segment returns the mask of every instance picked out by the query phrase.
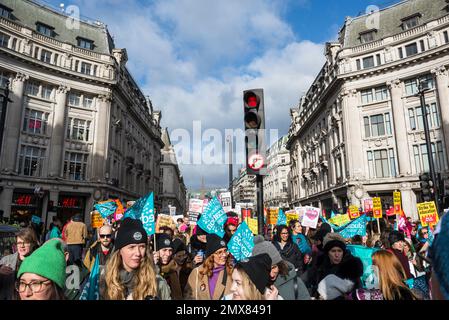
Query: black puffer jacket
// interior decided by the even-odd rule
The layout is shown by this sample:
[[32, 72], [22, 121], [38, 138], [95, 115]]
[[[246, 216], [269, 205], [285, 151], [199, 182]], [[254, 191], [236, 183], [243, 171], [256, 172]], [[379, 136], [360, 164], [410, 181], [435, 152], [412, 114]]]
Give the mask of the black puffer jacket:
[[284, 260], [286, 260], [292, 264], [293, 264], [296, 269], [298, 274], [301, 275], [303, 271], [304, 265], [303, 255], [296, 244], [289, 242], [286, 243], [282, 249], [281, 246], [279, 242], [277, 241], [273, 241], [273, 244], [279, 252]]
[[309, 269], [310, 273], [308, 277], [306, 285], [311, 293], [311, 296], [318, 297], [317, 289], [320, 282], [322, 280], [328, 275], [333, 274], [343, 279], [348, 279], [355, 283], [354, 289], [361, 287], [361, 282], [360, 278], [363, 273], [363, 263], [358, 257], [354, 257], [349, 251], [345, 251], [342, 261], [337, 265], [331, 264], [330, 260], [327, 254], [322, 255], [317, 263], [316, 269]]

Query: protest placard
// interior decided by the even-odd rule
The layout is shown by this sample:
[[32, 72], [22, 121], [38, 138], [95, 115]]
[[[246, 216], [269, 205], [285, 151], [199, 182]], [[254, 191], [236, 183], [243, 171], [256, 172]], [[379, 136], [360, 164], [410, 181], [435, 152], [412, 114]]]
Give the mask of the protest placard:
[[35, 215], [32, 215], [31, 222], [38, 225], [41, 223], [41, 218]]
[[321, 209], [313, 207], [308, 206], [304, 207], [304, 211], [305, 210], [303, 218], [301, 224], [305, 227], [316, 228], [320, 214], [320, 210]]
[[104, 219], [103, 219], [98, 211], [94, 211], [90, 213], [91, 215], [91, 227], [94, 228], [100, 228], [103, 224], [104, 223]]
[[190, 224], [192, 224], [196, 225], [198, 220], [199, 213], [194, 212], [190, 212], [189, 210], [188, 217], [189, 215], [189, 220]]
[[348, 214], [340, 214], [333, 217], [334, 218], [329, 219], [329, 223], [330, 222], [338, 226], [341, 226], [351, 221], [351, 220]]
[[360, 215], [360, 214], [358, 206], [354, 205], [350, 205], [352, 206], [349, 206], [349, 215], [351, 219], [355, 219], [361, 216]]
[[159, 233], [161, 227], [168, 227], [174, 229], [176, 226], [172, 218], [172, 216], [163, 214], [158, 214], [157, 218], [156, 229], [156, 233]]
[[253, 242], [254, 237], [251, 230], [245, 222], [242, 222], [234, 234], [231, 238], [227, 246], [230, 252], [233, 256], [236, 261], [239, 261], [249, 257], [252, 255], [252, 251], [254, 247], [254, 240]]
[[364, 206], [364, 211], [365, 213], [373, 211], [373, 200], [372, 198], [368, 198], [363, 200]]
[[247, 224], [252, 233], [256, 235], [258, 234], [258, 222], [257, 218], [247, 218], [246, 221]]
[[203, 200], [199, 199], [190, 199], [189, 202], [189, 212], [196, 213], [202, 213], [203, 211]]
[[373, 200], [373, 217], [376, 218], [382, 218], [382, 208], [381, 201], [380, 197], [374, 197]]
[[224, 231], [223, 226], [227, 219], [227, 216], [222, 207], [217, 197], [214, 197], [208, 204], [206, 208], [200, 218], [198, 222], [199, 227], [209, 233], [217, 234], [220, 238], [224, 236]]
[[278, 208], [268, 208], [267, 213], [267, 224], [275, 224], [277, 223], [278, 215]]
[[220, 194], [220, 201], [225, 212], [231, 211], [232, 209], [231, 197], [231, 193], [229, 192], [225, 192]]
[[393, 192], [393, 196], [394, 210], [395, 214], [397, 214], [399, 215], [401, 211], [401, 194], [402, 193], [394, 191], [396, 192]]
[[290, 221], [294, 220], [298, 220], [298, 214], [296, 210], [289, 210], [285, 212], [286, 218], [286, 222], [288, 226], [290, 222]]
[[434, 201], [430, 201], [432, 202], [417, 203], [418, 212], [420, 217], [421, 225], [424, 227], [430, 226], [432, 227], [436, 225], [438, 223], [439, 219]]

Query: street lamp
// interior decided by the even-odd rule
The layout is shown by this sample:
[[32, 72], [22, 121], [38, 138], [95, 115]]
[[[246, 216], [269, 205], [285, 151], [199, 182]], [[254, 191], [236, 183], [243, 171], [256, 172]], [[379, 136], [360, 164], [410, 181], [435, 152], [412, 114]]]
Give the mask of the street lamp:
[[12, 102], [9, 98], [9, 85], [10, 83], [8, 79], [5, 86], [4, 93], [0, 95], [2, 98], [2, 102], [0, 118], [0, 154], [1, 154], [3, 138], [6, 116], [7, 106], [8, 102]]
[[233, 167], [232, 163], [233, 157], [233, 152], [232, 148], [233, 148], [232, 142], [232, 138], [229, 134], [226, 139], [226, 140], [229, 144], [229, 189], [231, 196], [231, 207], [234, 208], [233, 195]]
[[437, 210], [437, 214], [440, 215], [440, 206], [438, 184], [436, 180], [436, 176], [432, 154], [429, 127], [428, 120], [428, 116], [427, 118], [428, 113], [425, 101], [425, 93], [431, 90], [428, 84], [429, 84], [428, 80], [420, 80], [419, 82], [417, 95], [421, 96], [420, 97], [421, 105], [421, 109], [423, 117], [424, 130], [426, 143], [428, 161], [429, 163], [430, 176], [433, 183], [434, 193], [433, 195], [435, 202]]

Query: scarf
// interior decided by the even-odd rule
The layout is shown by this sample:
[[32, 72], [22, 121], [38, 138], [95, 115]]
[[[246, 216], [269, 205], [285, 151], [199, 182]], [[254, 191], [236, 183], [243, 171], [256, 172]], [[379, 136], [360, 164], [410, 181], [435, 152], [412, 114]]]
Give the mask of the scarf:
[[212, 269], [212, 275], [209, 279], [209, 291], [211, 299], [213, 299], [215, 289], [216, 285], [220, 272], [224, 270], [225, 269], [225, 265]]
[[130, 272], [127, 271], [123, 269], [119, 271], [119, 276], [122, 283], [125, 287], [125, 299], [132, 293], [134, 286], [134, 277], [135, 273], [134, 271]]

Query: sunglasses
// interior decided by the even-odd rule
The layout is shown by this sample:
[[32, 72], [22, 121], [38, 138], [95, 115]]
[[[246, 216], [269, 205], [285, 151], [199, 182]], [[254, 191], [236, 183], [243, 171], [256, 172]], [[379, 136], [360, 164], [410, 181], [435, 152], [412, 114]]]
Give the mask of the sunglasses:
[[108, 235], [100, 235], [100, 238], [110, 238], [113, 236], [110, 234], [106, 234]]

